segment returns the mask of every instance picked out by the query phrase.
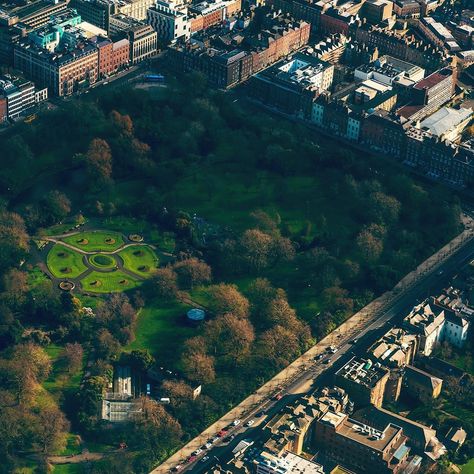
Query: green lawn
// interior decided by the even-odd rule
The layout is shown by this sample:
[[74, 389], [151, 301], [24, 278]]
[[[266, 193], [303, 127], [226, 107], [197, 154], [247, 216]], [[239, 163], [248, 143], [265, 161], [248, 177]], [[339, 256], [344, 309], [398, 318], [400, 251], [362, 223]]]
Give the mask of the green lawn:
[[[86, 251], [114, 251], [121, 247], [125, 243], [121, 233], [109, 231], [85, 231], [71, 236], [65, 237], [61, 240]], [[107, 242], [108, 238], [111, 241]]]
[[118, 270], [108, 273], [96, 272], [94, 271], [81, 280], [81, 284], [83, 291], [94, 293], [108, 293], [119, 292], [131, 289], [138, 285], [138, 281], [134, 279], [129, 275]]
[[82, 378], [82, 371], [72, 375], [66, 373], [60, 364], [59, 357], [64, 347], [55, 344], [51, 344], [45, 347], [46, 352], [50, 358], [53, 365], [53, 368], [47, 380], [43, 382], [43, 388], [49, 392], [53, 397], [60, 396], [62, 392], [74, 390], [78, 389]]
[[183, 304], [177, 303], [166, 304], [159, 300], [154, 300], [148, 304], [145, 308], [141, 309], [139, 315], [135, 330], [135, 340], [124, 348], [127, 352], [136, 349], [148, 349], [157, 359], [161, 363], [176, 366], [178, 359], [178, 355], [184, 340], [190, 337], [195, 333], [195, 329], [185, 325], [182, 318], [189, 307]]
[[460, 466], [462, 470], [461, 469], [461, 474], [474, 474], [474, 459], [471, 459], [469, 462], [461, 466]]
[[54, 465], [53, 472], [55, 474], [81, 474], [85, 472], [84, 467], [84, 465], [80, 463], [75, 463], [77, 464], [58, 464]]
[[161, 251], [169, 253], [173, 253], [176, 245], [176, 241], [174, 233], [170, 232], [160, 232], [156, 230], [152, 230], [150, 233], [150, 242], [154, 244]]
[[83, 255], [66, 247], [61, 244], [54, 244], [47, 256], [46, 263], [51, 273], [57, 278], [76, 278], [87, 270], [87, 268], [83, 261]]
[[117, 254], [122, 258], [125, 268], [144, 277], [149, 277], [159, 264], [159, 259], [151, 247], [140, 245], [133, 245], [122, 250]]
[[119, 216], [106, 217], [103, 222], [103, 226], [109, 229], [120, 232], [126, 234], [143, 234], [149, 231], [150, 227], [150, 223], [144, 220], [140, 219], [136, 219], [131, 217]]
[[35, 266], [35, 267], [29, 269], [28, 274], [28, 285], [30, 289], [31, 289], [42, 283], [47, 280], [49, 279], [39, 267]]

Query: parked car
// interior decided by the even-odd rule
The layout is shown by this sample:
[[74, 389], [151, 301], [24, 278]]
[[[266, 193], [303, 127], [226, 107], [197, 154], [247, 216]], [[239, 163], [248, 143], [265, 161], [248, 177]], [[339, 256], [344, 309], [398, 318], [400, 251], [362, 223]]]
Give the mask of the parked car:
[[217, 433], [218, 438], [219, 437], [223, 437], [227, 434], [227, 430], [223, 430], [225, 429], [222, 430]]
[[323, 354], [318, 354], [315, 358], [314, 356], [314, 360], [317, 361], [321, 360], [324, 356]]
[[235, 437], [235, 435], [233, 434], [231, 435], [224, 439], [226, 440], [223, 441], [227, 442], [231, 442]]
[[328, 349], [329, 352], [333, 354], [335, 354], [338, 350], [338, 348], [334, 346], [330, 346]]
[[246, 424], [247, 427], [251, 427], [255, 422], [255, 421], [256, 420], [253, 419], [249, 420]]
[[190, 463], [194, 462], [197, 458], [197, 456], [196, 455], [192, 455], [188, 457], [186, 461], [186, 463]]
[[325, 363], [323, 364], [327, 364], [326, 365], [331, 363], [331, 359], [329, 358], [323, 362]]
[[232, 424], [234, 425], [232, 426], [236, 426], [240, 425], [241, 421], [240, 419], [235, 419], [237, 420], [234, 420]]
[[193, 456], [197, 456], [203, 452], [203, 450], [199, 448], [192, 453]]
[[206, 449], [210, 449], [212, 447], [213, 443], [209, 441], [204, 445], [205, 450]]
[[209, 441], [214, 444], [215, 443], [220, 439], [218, 438], [220, 437], [216, 436], [214, 437]]
[[277, 393], [274, 397], [275, 400], [280, 400], [282, 397], [283, 396], [281, 392]]
[[358, 340], [356, 337], [354, 340], [353, 338], [352, 342], [351, 340], [352, 344], [357, 344]]
[[173, 469], [172, 467], [172, 472], [177, 472], [181, 470], [182, 470], [182, 465], [179, 465], [175, 466]]

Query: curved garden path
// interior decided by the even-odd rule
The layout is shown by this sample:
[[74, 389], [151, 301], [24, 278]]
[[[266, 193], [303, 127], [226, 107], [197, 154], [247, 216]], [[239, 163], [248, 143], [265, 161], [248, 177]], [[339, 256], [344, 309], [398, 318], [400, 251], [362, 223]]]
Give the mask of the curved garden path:
[[100, 253], [108, 255], [112, 255], [125, 249], [131, 246], [143, 246], [150, 247], [156, 250], [156, 246], [142, 242], [135, 242], [125, 243], [120, 247], [112, 251], [103, 250], [97, 251], [87, 251], [83, 249], [63, 241], [59, 238], [75, 235], [75, 234], [67, 234], [59, 236], [53, 237], [46, 237], [41, 239], [43, 240], [62, 245], [70, 249], [78, 252], [85, 255], [92, 255]]

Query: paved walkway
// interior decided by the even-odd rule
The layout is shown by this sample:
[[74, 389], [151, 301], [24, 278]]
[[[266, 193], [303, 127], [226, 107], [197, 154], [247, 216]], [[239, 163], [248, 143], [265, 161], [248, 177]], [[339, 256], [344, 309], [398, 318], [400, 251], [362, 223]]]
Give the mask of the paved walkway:
[[434, 271], [450, 256], [474, 237], [474, 220], [468, 216], [462, 215], [465, 230], [442, 248], [423, 262], [414, 270], [407, 275], [391, 290], [385, 293], [365, 307], [320, 341], [286, 368], [275, 376], [256, 391], [227, 413], [221, 418], [184, 446], [172, 456], [151, 472], [153, 474], [162, 474], [169, 473], [172, 468], [181, 463], [208, 439], [227, 426], [235, 419], [243, 419], [259, 405], [271, 398], [284, 387], [292, 383], [305, 369], [310, 361], [316, 356], [325, 352], [330, 345], [338, 345], [340, 336], [368, 326], [382, 311], [392, 304], [405, 292], [411, 288], [428, 273]]

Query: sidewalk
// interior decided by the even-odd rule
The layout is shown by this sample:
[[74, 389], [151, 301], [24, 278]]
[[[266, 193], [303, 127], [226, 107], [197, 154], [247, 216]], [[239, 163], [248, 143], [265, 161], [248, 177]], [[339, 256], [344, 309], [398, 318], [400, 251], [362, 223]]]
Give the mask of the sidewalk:
[[423, 262], [415, 269], [398, 282], [396, 286], [376, 299], [350, 318], [283, 370], [213, 424], [192, 440], [154, 470], [150, 474], [162, 474], [167, 473], [175, 466], [182, 463], [194, 451], [204, 444], [208, 439], [227, 426], [235, 419], [243, 419], [259, 405], [270, 398], [276, 393], [287, 385], [305, 370], [304, 366], [317, 355], [326, 351], [327, 347], [339, 344], [338, 335], [343, 334], [349, 334], [366, 326], [406, 291], [412, 287], [418, 280], [436, 268], [463, 245], [474, 237], [474, 220], [463, 214], [462, 217], [465, 230], [442, 248]]

